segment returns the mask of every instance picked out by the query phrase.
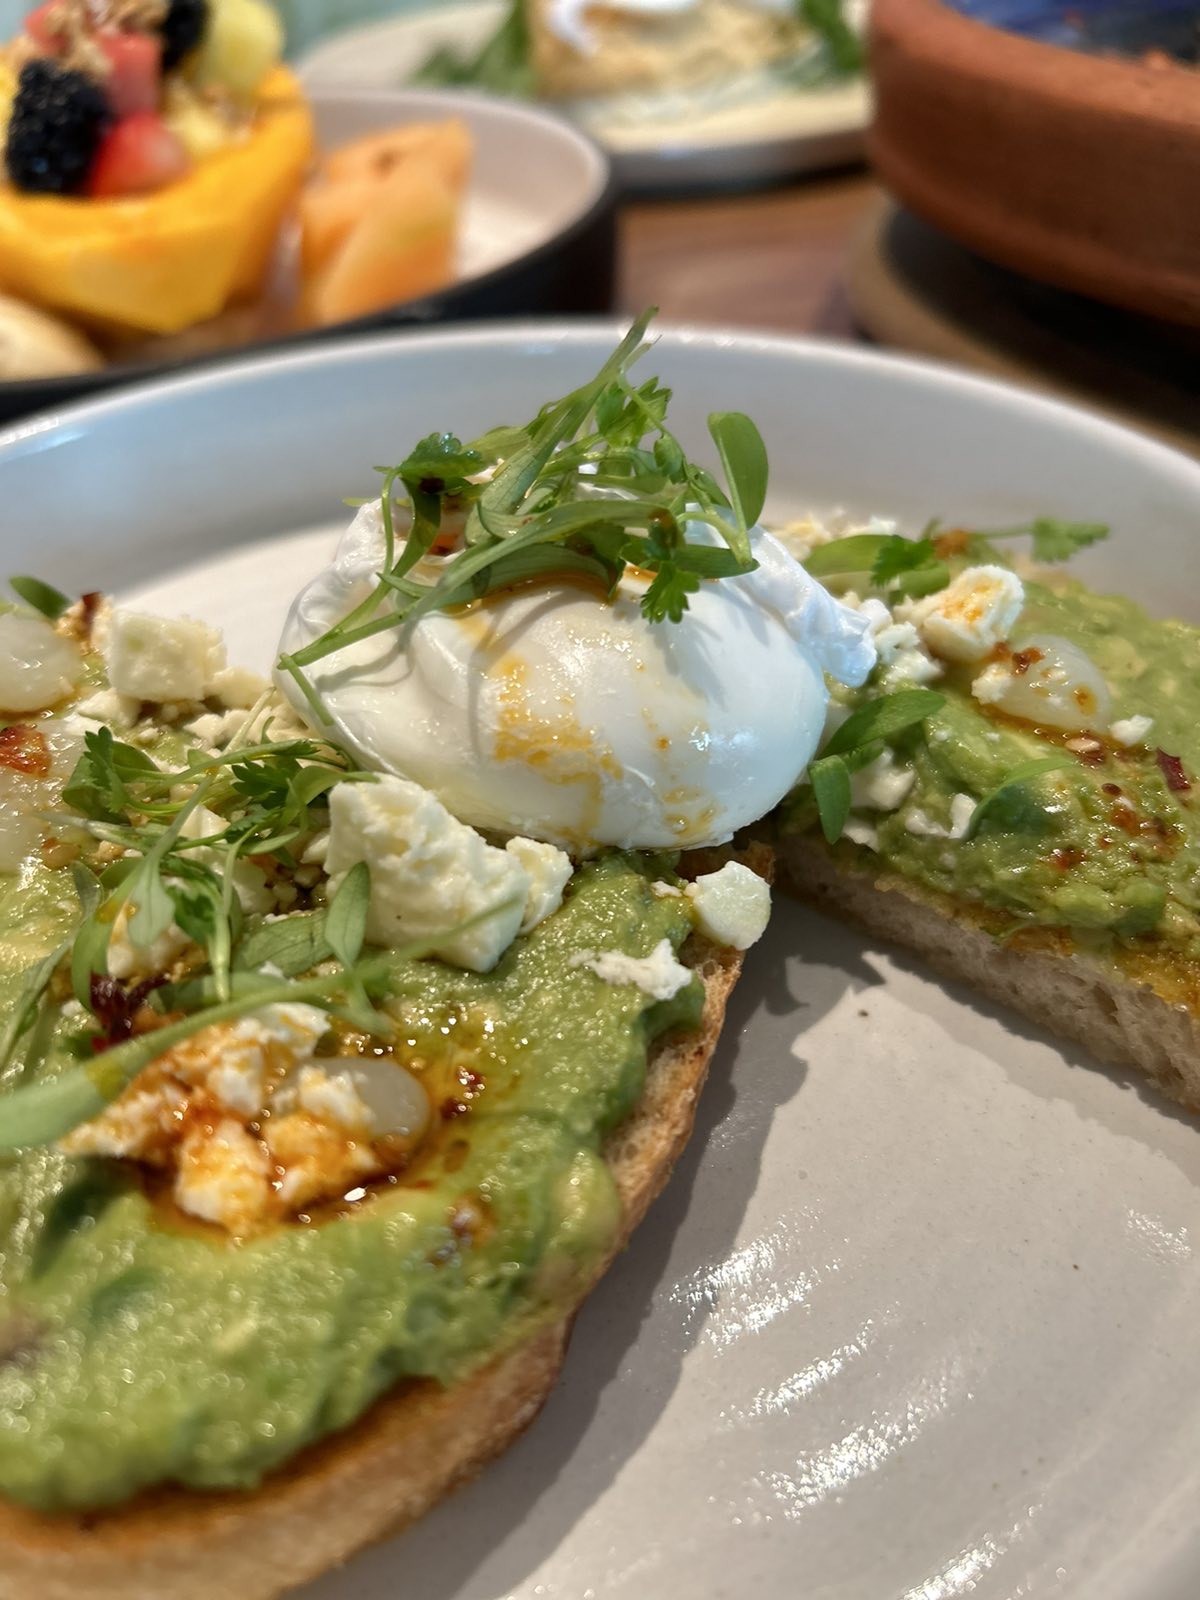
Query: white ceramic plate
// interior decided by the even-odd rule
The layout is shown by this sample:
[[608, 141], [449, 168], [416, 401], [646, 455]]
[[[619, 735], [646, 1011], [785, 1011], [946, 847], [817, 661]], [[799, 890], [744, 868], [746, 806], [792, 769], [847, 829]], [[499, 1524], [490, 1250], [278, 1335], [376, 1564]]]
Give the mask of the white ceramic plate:
[[[1011, 1600], [1062, 1595], [1097, 1600], [1193, 1600], [1200, 1588], [1200, 1261], [1200, 1128], [1147, 1093], [857, 936], [783, 901], [737, 992], [688, 1152], [631, 1246], [583, 1309], [563, 1379], [541, 1418], [511, 1452], [414, 1530], [311, 1586], [304, 1600], [563, 1600], [758, 1597], [768, 1600]], [[91, 586], [223, 623], [236, 654], [265, 666], [288, 596], [328, 554], [347, 496], [371, 492], [371, 463], [396, 459], [423, 433], [522, 417], [590, 374], [616, 337], [614, 326], [577, 324], [431, 332], [368, 345], [329, 346], [132, 391], [0, 435], [0, 570], [32, 569], [75, 590]], [[676, 385], [675, 427], [698, 450], [710, 409], [745, 408], [761, 421], [775, 468], [768, 510], [777, 515], [836, 506], [1004, 526], [1038, 511], [1111, 521], [1114, 536], [1079, 565], [1094, 580], [1197, 618], [1194, 572], [1200, 465], [1082, 412], [946, 370], [863, 351], [740, 336], [668, 333], [644, 365]]]
[[[629, 189], [689, 188], [765, 183], [854, 161], [860, 157], [871, 108], [865, 81], [801, 91], [768, 85], [763, 93], [736, 104], [699, 107], [681, 100], [674, 107], [593, 102], [570, 109], [584, 127], [610, 151], [619, 180]], [[506, 8], [506, 0], [452, 0], [435, 8], [335, 34], [314, 47], [300, 62], [301, 77], [312, 88], [392, 87], [406, 82], [436, 49], [449, 45], [465, 54], [480, 46], [497, 25]]]

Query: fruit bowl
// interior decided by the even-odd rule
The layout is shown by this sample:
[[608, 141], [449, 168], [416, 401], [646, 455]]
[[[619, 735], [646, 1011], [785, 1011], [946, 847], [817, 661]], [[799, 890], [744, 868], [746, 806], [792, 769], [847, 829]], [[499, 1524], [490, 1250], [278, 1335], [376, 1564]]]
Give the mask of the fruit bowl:
[[113, 359], [99, 368], [63, 376], [0, 383], [0, 419], [9, 419], [146, 376], [254, 350], [266, 351], [348, 332], [368, 334], [390, 327], [534, 312], [581, 312], [607, 309], [611, 302], [615, 248], [614, 197], [608, 160], [586, 136], [545, 111], [472, 93], [412, 90], [315, 93], [309, 96], [319, 149], [325, 153], [366, 135], [412, 123], [459, 117], [468, 127], [474, 144], [473, 168], [464, 197], [453, 279], [435, 292], [361, 316], [319, 327], [294, 327], [290, 300], [295, 290], [288, 240], [282, 241], [277, 271], [263, 296], [180, 333], [126, 341], [112, 349]]
[[1194, 203], [1200, 180], [1200, 71], [1171, 52], [1195, 41], [1195, 8], [1176, 0], [1117, 7], [1109, 0], [1073, 6], [1023, 0], [876, 0], [872, 18], [872, 59], [878, 108], [870, 149], [883, 180], [910, 209], [981, 255], [1050, 284], [1184, 325], [1200, 326], [1200, 219]]

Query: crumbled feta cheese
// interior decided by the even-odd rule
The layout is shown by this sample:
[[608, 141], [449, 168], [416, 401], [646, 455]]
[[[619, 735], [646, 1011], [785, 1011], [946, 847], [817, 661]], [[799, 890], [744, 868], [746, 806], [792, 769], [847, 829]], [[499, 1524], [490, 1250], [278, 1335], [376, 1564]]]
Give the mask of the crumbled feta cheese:
[[243, 667], [227, 665], [214, 673], [207, 687], [207, 698], [215, 699], [224, 711], [249, 710], [270, 688], [269, 682], [259, 674]]
[[135, 1088], [106, 1109], [102, 1115], [75, 1128], [60, 1141], [60, 1147], [69, 1154], [102, 1156], [117, 1159], [138, 1158], [153, 1150], [165, 1138], [174, 1134], [180, 1113], [186, 1104], [186, 1092], [168, 1079], [152, 1088]]
[[[366, 935], [373, 944], [392, 946], [449, 933], [433, 952], [450, 963], [479, 971], [490, 971], [517, 934], [525, 913], [531, 887], [530, 875], [509, 852], [488, 845], [481, 835], [452, 816], [435, 796], [408, 780], [386, 775], [375, 782], [339, 783], [330, 793], [331, 830], [327, 858], [331, 895], [355, 862], [366, 861], [372, 881]], [[457, 925], [488, 911], [495, 912], [462, 932], [450, 933]]]
[[267, 1151], [239, 1121], [224, 1117], [210, 1133], [201, 1125], [188, 1130], [180, 1146], [178, 1169], [174, 1187], [175, 1202], [188, 1214], [220, 1225], [237, 1234], [249, 1232], [260, 1222], [272, 1203], [272, 1171]]
[[742, 863], [730, 861], [714, 873], [702, 874], [687, 886], [685, 892], [695, 911], [700, 931], [718, 944], [740, 950], [748, 949], [762, 936], [769, 920], [771, 906], [769, 885], [760, 876]]
[[129, 917], [128, 906], [122, 906], [114, 919], [107, 954], [108, 974], [114, 978], [123, 981], [154, 977], [165, 973], [191, 942], [174, 921], [148, 945], [134, 944], [128, 932]]
[[167, 619], [148, 614], [117, 609], [111, 614], [105, 651], [105, 661], [110, 684], [118, 693], [154, 703], [193, 702], [203, 699], [216, 674], [225, 667], [225, 648], [219, 632], [202, 623], [188, 618]]
[[118, 693], [115, 689], [107, 688], [96, 692], [78, 702], [75, 708], [78, 715], [123, 731], [133, 727], [137, 720], [140, 704], [138, 698]]
[[962, 839], [965, 835], [978, 802], [970, 795], [960, 793], [953, 796], [950, 805], [950, 824], [948, 828], [932, 819], [922, 807], [912, 807], [904, 818], [906, 831], [915, 836], [956, 840]]
[[1111, 706], [1111, 695], [1104, 677], [1089, 656], [1070, 640], [1061, 637], [1038, 635], [1027, 640], [1015, 656], [990, 663], [972, 682], [972, 695], [983, 704], [993, 706], [1010, 716], [1071, 732], [1082, 732], [1107, 723]]
[[651, 884], [652, 893], [658, 898], [681, 897], [683, 892], [680, 888], [664, 881], [656, 881]]
[[247, 713], [241, 709], [221, 712], [205, 712], [185, 724], [185, 730], [196, 738], [198, 742], [210, 749], [218, 751], [223, 750], [241, 731], [247, 721]]
[[847, 821], [843, 830], [844, 836], [853, 842], [877, 852], [879, 848], [879, 838], [877, 828], [863, 819], [851, 817]]
[[587, 968], [605, 983], [615, 986], [633, 985], [657, 1000], [664, 1001], [672, 998], [691, 981], [692, 973], [679, 962], [669, 940], [664, 938], [646, 957], [637, 958], [616, 950], [599, 952], [587, 950], [577, 952], [569, 959], [568, 966]]
[[875, 760], [851, 774], [851, 803], [854, 808], [889, 812], [898, 809], [912, 788], [916, 778], [915, 770], [910, 766], [897, 766], [893, 750], [885, 748]]
[[1008, 568], [988, 565], [967, 568], [945, 589], [917, 604], [913, 611], [918, 632], [931, 653], [954, 662], [980, 660], [1009, 636], [1024, 606], [1024, 590], [1020, 578]]
[[305, 846], [300, 858], [303, 865], [323, 866], [326, 861], [329, 844], [329, 830], [325, 829], [314, 834]]
[[[244, 858], [235, 860], [231, 875], [235, 892], [242, 910], [249, 914], [266, 914], [275, 908], [275, 897], [261, 868]], [[190, 840], [198, 840], [214, 836], [225, 831], [227, 824], [221, 817], [201, 804], [189, 814], [182, 824], [181, 836]], [[216, 847], [202, 847], [188, 853], [192, 858], [221, 872], [225, 869], [225, 853]]]
[[300, 1108], [320, 1120], [352, 1131], [369, 1132], [374, 1124], [371, 1112], [359, 1093], [350, 1073], [345, 1071], [331, 1073], [316, 1065], [308, 1065], [300, 1069], [297, 1081], [297, 1100]]
[[529, 875], [530, 882], [520, 932], [527, 932], [558, 910], [562, 903], [564, 890], [573, 870], [571, 859], [566, 853], [552, 845], [523, 837], [508, 839], [505, 849]]
[[856, 610], [869, 621], [879, 666], [882, 670], [880, 682], [883, 688], [890, 689], [901, 683], [918, 684], [932, 681], [943, 674], [941, 665], [930, 656], [912, 620], [897, 620], [885, 602], [874, 597], [861, 600], [852, 592], [843, 596], [843, 603]]
[[1132, 747], [1145, 742], [1153, 728], [1153, 718], [1142, 715], [1136, 715], [1129, 718], [1114, 721], [1109, 728], [1109, 735], [1116, 742], [1125, 747]]

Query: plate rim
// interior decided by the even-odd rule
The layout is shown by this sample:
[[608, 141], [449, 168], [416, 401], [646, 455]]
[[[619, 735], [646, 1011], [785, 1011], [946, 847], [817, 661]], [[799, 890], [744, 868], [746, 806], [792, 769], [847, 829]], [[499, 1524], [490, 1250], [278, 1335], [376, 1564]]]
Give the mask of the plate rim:
[[[413, 347], [449, 346], [512, 347], [523, 345], [587, 346], [603, 339], [615, 344], [631, 327], [630, 316], [534, 319], [529, 317], [454, 322], [397, 330], [368, 339], [348, 335], [168, 372], [40, 411], [0, 427], [0, 464], [27, 449], [44, 448], [55, 430], [76, 430], [119, 413], [170, 400], [177, 393], [251, 384], [283, 369], [293, 373], [342, 364], [385, 362]], [[947, 387], [1042, 415], [1073, 427], [1093, 429], [1123, 449], [1132, 449], [1200, 495], [1200, 460], [1084, 403], [1037, 392], [1010, 381], [968, 371], [949, 362], [813, 336], [780, 334], [769, 330], [667, 320], [656, 326], [653, 343], [740, 350], [758, 355], [827, 363], [864, 371], [894, 371], [923, 386]]]

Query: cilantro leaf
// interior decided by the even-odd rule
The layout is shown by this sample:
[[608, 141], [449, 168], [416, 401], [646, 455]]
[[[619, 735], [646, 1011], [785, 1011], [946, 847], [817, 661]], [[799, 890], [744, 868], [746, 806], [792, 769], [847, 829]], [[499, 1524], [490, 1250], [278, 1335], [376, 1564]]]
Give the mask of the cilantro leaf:
[[688, 607], [688, 595], [697, 591], [701, 581], [699, 577], [674, 565], [661, 567], [641, 601], [641, 613], [651, 622], [670, 621], [679, 623]]
[[996, 530], [989, 530], [975, 537], [985, 541], [1029, 536], [1032, 541], [1032, 552], [1036, 560], [1048, 563], [1056, 563], [1066, 561], [1083, 549], [1106, 538], [1111, 530], [1107, 524], [1093, 522], [1071, 521], [1049, 517], [1038, 517], [1027, 523]]
[[1049, 563], [1065, 561], [1082, 549], [1107, 537], [1109, 529], [1106, 524], [1064, 521], [1050, 518], [1037, 518], [1031, 525], [1033, 555], [1037, 560]]
[[871, 579], [876, 585], [885, 586], [890, 580], [936, 561], [936, 554], [932, 540], [927, 538], [912, 540], [897, 535], [883, 537], [871, 568]]

